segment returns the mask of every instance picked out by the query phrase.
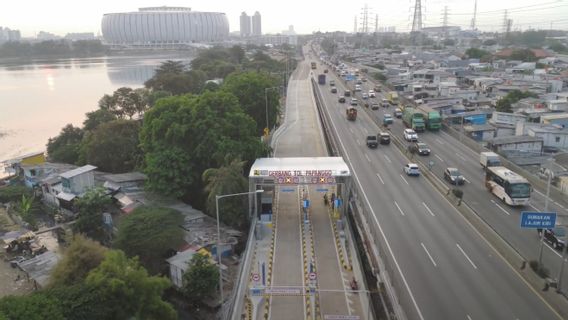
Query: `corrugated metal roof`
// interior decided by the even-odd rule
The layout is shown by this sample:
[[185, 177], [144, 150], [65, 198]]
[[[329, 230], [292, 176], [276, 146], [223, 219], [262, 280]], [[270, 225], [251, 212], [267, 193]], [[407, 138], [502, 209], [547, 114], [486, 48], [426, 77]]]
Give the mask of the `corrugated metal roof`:
[[521, 136], [511, 136], [497, 137], [490, 140], [490, 142], [494, 145], [507, 144], [514, 143], [535, 142], [543, 142], [543, 138], [541, 137], [536, 137], [525, 135]]
[[86, 165], [75, 169], [61, 174], [60, 176], [64, 178], [69, 179], [75, 176], [97, 169], [97, 167], [95, 166], [90, 165]]

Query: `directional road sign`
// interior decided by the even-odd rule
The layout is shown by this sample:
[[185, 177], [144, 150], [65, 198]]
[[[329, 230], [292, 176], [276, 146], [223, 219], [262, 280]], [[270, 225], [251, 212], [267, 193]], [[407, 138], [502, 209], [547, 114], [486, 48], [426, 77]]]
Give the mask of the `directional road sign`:
[[543, 229], [554, 228], [556, 219], [556, 212], [532, 212], [523, 211], [521, 214], [521, 228], [530, 228], [537, 229], [535, 228]]

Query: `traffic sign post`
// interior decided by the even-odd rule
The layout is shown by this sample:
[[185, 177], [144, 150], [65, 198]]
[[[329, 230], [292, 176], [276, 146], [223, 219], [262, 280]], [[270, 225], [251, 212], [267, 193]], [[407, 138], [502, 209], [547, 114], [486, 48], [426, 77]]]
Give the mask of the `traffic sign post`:
[[[527, 228], [538, 229], [541, 237], [539, 251], [538, 268], [542, 268], [542, 255], [544, 244], [544, 229], [549, 229], [554, 228], [556, 220], [556, 212], [532, 212], [523, 211], [521, 214], [521, 228]], [[544, 207], [548, 207], [547, 203]]]
[[314, 272], [310, 272], [309, 275], [309, 279], [313, 281], [317, 279], [317, 274]]
[[258, 282], [260, 279], [260, 275], [257, 273], [253, 273], [252, 278], [253, 281]]

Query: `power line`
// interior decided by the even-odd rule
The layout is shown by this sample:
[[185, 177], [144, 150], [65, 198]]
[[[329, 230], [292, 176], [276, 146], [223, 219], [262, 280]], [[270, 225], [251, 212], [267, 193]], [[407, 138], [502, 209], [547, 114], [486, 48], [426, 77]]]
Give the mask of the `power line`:
[[[557, 4], [563, 0], [556, 0], [558, 1], [549, 2], [538, 4], [524, 6], [506, 9], [510, 12], [513, 12], [518, 9], [522, 9], [535, 7], [552, 4]], [[495, 13], [499, 13], [503, 12], [503, 8], [499, 10], [495, 10], [480, 12], [477, 13], [479, 14]], [[471, 12], [467, 13], [454, 13], [454, 15], [471, 15]]]

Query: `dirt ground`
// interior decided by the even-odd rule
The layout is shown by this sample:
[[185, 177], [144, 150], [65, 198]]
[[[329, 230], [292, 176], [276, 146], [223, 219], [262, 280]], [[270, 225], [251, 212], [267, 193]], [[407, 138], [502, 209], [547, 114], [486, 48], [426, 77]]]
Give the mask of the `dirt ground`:
[[[0, 249], [0, 297], [8, 295], [22, 295], [33, 291], [33, 284], [27, 281], [24, 273], [17, 268], [12, 268], [9, 263], [5, 258], [5, 251], [3, 247], [4, 245], [0, 239], [1, 248]], [[18, 226], [13, 224], [8, 217], [4, 208], [0, 205], [0, 234], [10, 231], [17, 230]]]

